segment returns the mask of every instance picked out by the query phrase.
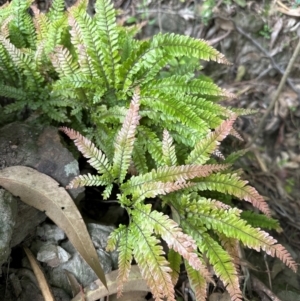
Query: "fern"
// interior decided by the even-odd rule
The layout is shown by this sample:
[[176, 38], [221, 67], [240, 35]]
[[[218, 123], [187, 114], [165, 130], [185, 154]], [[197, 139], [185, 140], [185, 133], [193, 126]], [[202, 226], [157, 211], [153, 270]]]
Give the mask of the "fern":
[[[257, 228], [257, 221], [261, 225], [272, 225], [269, 208], [262, 196], [233, 170], [231, 165], [240, 153], [233, 153], [226, 158], [220, 150], [220, 143], [229, 135], [242, 138], [233, 128], [233, 124], [238, 115], [252, 113], [223, 107], [215, 102], [220, 99], [234, 97], [230, 93], [220, 88], [202, 75], [196, 77], [194, 72], [200, 65], [200, 60], [212, 60], [220, 63], [229, 64], [224, 56], [204, 41], [174, 34], [159, 34], [146, 41], [140, 41], [134, 38], [138, 28], [124, 28], [116, 24], [116, 13], [109, 1], [97, 0], [95, 17], [87, 14], [87, 0], [80, 0], [71, 8], [65, 11], [63, 0], [54, 0], [49, 12], [43, 14], [32, 5], [33, 17], [27, 12], [32, 1], [14, 0], [0, 9], [0, 70], [4, 74], [0, 79], [0, 95], [15, 99], [14, 103], [4, 107], [5, 112], [17, 112], [26, 107], [53, 122], [71, 122], [75, 127], [75, 131], [64, 126], [60, 129], [70, 137], [97, 173], [78, 176], [69, 184], [68, 188], [83, 186], [100, 186], [104, 200], [109, 200], [116, 187], [118, 203], [128, 212], [129, 225], [121, 225], [111, 235], [108, 242], [108, 250], [119, 249], [119, 260], [118, 295], [122, 293], [123, 284], [127, 281], [132, 259], [136, 261], [156, 300], [174, 300], [174, 284], [178, 276], [180, 264], [184, 263], [197, 300], [205, 300], [207, 282], [212, 282], [212, 276], [208, 271], [204, 257], [212, 265], [214, 272], [223, 282], [233, 300], [242, 300], [239, 281], [238, 243], [278, 258], [295, 271], [297, 266], [288, 252], [267, 233]], [[267, 216], [265, 220], [244, 215], [238, 210], [231, 207], [230, 196], [250, 202]], [[156, 198], [171, 208], [173, 218], [155, 210], [147, 203], [149, 198]], [[168, 246], [168, 260], [159, 240], [164, 240]], [[190, 62], [185, 70], [179, 62]], [[79, 130], [89, 136], [80, 135]]]
[[[223, 282], [233, 301], [242, 299], [239, 281], [239, 243], [258, 251], [263, 251], [272, 256], [280, 259], [295, 272], [297, 265], [285, 248], [267, 233], [250, 225], [241, 215], [241, 211], [226, 204], [219, 200], [210, 199], [200, 195], [201, 191], [207, 189], [234, 195], [238, 198], [250, 201], [265, 212], [269, 214], [269, 209], [261, 196], [235, 174], [230, 172], [228, 164], [209, 164], [209, 156], [213, 154], [221, 142], [231, 132], [235, 116], [224, 121], [215, 131], [199, 142], [195, 146], [185, 158], [186, 162], [193, 161], [193, 164], [179, 165], [174, 141], [170, 133], [165, 129], [162, 134], [162, 142], [156, 145], [156, 156], [163, 161], [154, 162], [154, 166], [145, 161], [145, 153], [137, 137], [144, 129], [139, 102], [140, 97], [138, 88], [134, 94], [121, 126], [110, 141], [115, 151], [111, 158], [106, 157], [94, 144], [75, 131], [64, 127], [60, 129], [74, 140], [78, 148], [89, 161], [98, 171], [98, 175], [83, 175], [76, 178], [70, 183], [69, 187], [92, 185], [103, 187], [103, 198], [109, 200], [113, 185], [117, 185], [119, 190], [117, 196], [118, 202], [129, 214], [129, 225], [121, 225], [110, 235], [107, 246], [108, 252], [118, 248], [119, 258], [118, 295], [122, 294], [123, 283], [127, 281], [131, 263], [134, 258], [140, 269], [142, 274], [153, 294], [155, 300], [174, 300], [174, 284], [178, 278], [180, 265], [183, 258], [189, 278], [197, 300], [205, 300], [207, 283], [213, 282], [212, 276], [208, 271], [204, 258], [213, 266], [214, 272]], [[144, 202], [150, 198], [158, 198], [171, 207], [173, 219], [163, 213], [152, 209], [151, 205]], [[131, 161], [137, 152], [141, 156], [136, 165], [140, 167], [136, 170]], [[163, 250], [159, 238], [165, 241], [169, 249], [167, 257]], [[206, 160], [193, 160], [201, 156]]]

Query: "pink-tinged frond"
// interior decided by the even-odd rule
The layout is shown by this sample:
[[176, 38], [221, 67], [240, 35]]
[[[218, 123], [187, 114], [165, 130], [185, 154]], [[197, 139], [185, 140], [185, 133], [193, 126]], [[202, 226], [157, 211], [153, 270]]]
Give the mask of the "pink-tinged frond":
[[186, 262], [185, 261], [185, 265], [191, 287], [194, 292], [197, 301], [206, 301], [207, 293], [207, 284], [209, 283], [209, 279], [205, 278], [202, 272], [203, 271], [198, 271], [194, 269]]
[[223, 159], [221, 160], [225, 160], [225, 157], [224, 156], [219, 149], [216, 149], [211, 153], [217, 157]]
[[209, 133], [208, 136], [197, 143], [194, 148], [191, 152], [187, 160], [187, 163], [203, 164], [209, 160], [211, 154], [215, 152], [218, 154], [221, 154], [218, 149], [220, 142], [224, 140], [229, 134], [236, 119], [236, 115], [231, 115], [229, 119], [222, 122], [220, 126], [216, 128], [214, 132]]
[[159, 195], [164, 195], [193, 186], [195, 184], [191, 182], [187, 182], [183, 181], [185, 182], [151, 182], [143, 184], [136, 189], [133, 196], [135, 202], [139, 202], [145, 199], [146, 198], [153, 198]]
[[121, 129], [118, 133], [114, 144], [115, 148], [114, 159], [113, 157], [114, 170], [119, 179], [119, 183], [122, 183], [125, 177], [130, 164], [135, 138], [136, 129], [139, 123], [140, 118], [139, 113], [139, 104], [140, 98], [138, 89], [137, 88], [131, 101], [130, 106], [123, 123]]
[[[244, 200], [249, 202], [253, 204], [253, 206], [257, 208], [267, 215], [269, 218], [271, 215], [270, 208], [264, 199], [257, 191], [255, 188], [248, 185], [243, 187], [244, 193], [243, 197], [242, 197]], [[249, 182], [245, 181], [244, 181], [245, 185]]]
[[240, 263], [241, 265], [240, 258], [241, 257], [240, 246], [239, 242], [237, 239], [229, 238], [222, 234], [219, 234], [219, 236], [221, 244], [223, 247], [233, 259], [233, 263], [238, 273], [240, 270]]
[[72, 139], [80, 152], [82, 153], [84, 157], [89, 158], [88, 163], [96, 169], [99, 173], [106, 174], [110, 175], [110, 166], [106, 157], [90, 140], [84, 137], [78, 132], [72, 129], [66, 128], [68, 127], [60, 127], [59, 129]]
[[298, 265], [294, 260], [291, 255], [285, 248], [285, 247], [280, 244], [275, 244], [271, 246], [262, 247], [262, 249], [264, 249], [268, 255], [271, 255], [272, 257], [276, 257], [280, 259], [282, 261], [290, 268], [296, 273], [298, 268]]
[[159, 240], [148, 231], [139, 227], [139, 225], [135, 224], [131, 228], [131, 232], [134, 233], [134, 245], [133, 254], [136, 261], [140, 269], [142, 277], [146, 280], [146, 282], [152, 293], [155, 300], [158, 301], [163, 301], [165, 297], [169, 301], [175, 301], [174, 293], [174, 287], [171, 278], [170, 274], [172, 271], [170, 267], [168, 262], [164, 256], [165, 254]]
[[182, 232], [182, 230], [177, 223], [168, 217], [168, 216], [156, 211], [152, 211], [149, 216], [153, 227], [154, 227], [155, 233], [161, 235], [162, 239], [165, 240], [168, 245], [168, 247], [179, 253], [183, 258], [187, 260], [194, 269], [199, 270], [202, 268], [202, 264], [195, 251], [196, 251], [197, 247], [194, 239], [190, 236]]
[[244, 141], [243, 137], [237, 132], [237, 129], [236, 131], [233, 127], [230, 131], [230, 135], [231, 135], [240, 140], [240, 141]]

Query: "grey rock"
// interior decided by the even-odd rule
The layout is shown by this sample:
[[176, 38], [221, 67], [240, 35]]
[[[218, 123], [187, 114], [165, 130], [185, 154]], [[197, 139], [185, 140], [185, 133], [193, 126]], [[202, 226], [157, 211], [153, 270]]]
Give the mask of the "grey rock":
[[[30, 123], [20, 122], [11, 123], [5, 126], [0, 129], [0, 169], [10, 166], [21, 165], [31, 167], [41, 172], [46, 174], [54, 179], [63, 186], [66, 186], [75, 176], [79, 175], [79, 169], [78, 164], [71, 152], [66, 149], [63, 145], [59, 134], [57, 128], [41, 125], [34, 121]], [[13, 235], [11, 246], [17, 245], [24, 240], [27, 235], [34, 232], [35, 227], [41, 223], [46, 218], [45, 214], [21, 202], [18, 202], [18, 212], [17, 221]], [[79, 201], [82, 193], [85, 190], [81, 189], [73, 189], [69, 191], [72, 198]]]
[[46, 243], [42, 245], [37, 254], [37, 259], [41, 262], [47, 263], [48, 266], [52, 267], [56, 267], [63, 263], [67, 262], [71, 257], [72, 256], [61, 247], [50, 243]]
[[[57, 267], [51, 269], [46, 267], [46, 270], [48, 275], [49, 283], [54, 286], [59, 287], [71, 295], [71, 289], [66, 275], [64, 271], [65, 269], [72, 273], [80, 284], [84, 287], [94, 281], [98, 278], [94, 272], [87, 264], [73, 247], [70, 242], [66, 242], [61, 245], [67, 252], [71, 254], [71, 258], [68, 262], [61, 264]], [[97, 249], [97, 253], [105, 274], [112, 270], [112, 263], [110, 255], [106, 252], [101, 249]]]
[[45, 240], [50, 241], [57, 242], [66, 238], [64, 231], [57, 226], [56, 225], [46, 224], [46, 223], [36, 228], [37, 229], [36, 234]]
[[7, 259], [10, 254], [10, 245], [12, 237], [14, 227], [16, 222], [17, 210], [17, 200], [12, 194], [8, 192], [3, 189], [0, 189], [0, 266], [7, 261]]

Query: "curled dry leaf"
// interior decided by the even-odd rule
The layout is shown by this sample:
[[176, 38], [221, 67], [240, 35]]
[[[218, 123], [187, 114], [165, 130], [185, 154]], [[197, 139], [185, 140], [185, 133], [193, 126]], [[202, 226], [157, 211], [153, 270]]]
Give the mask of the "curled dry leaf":
[[106, 288], [106, 282], [105, 275], [99, 261], [98, 256], [81, 215], [69, 194], [63, 187], [59, 187], [59, 183], [54, 180], [50, 177], [31, 168], [23, 166], [13, 166], [0, 170], [0, 185], [14, 195], [20, 197], [22, 201], [42, 211], [62, 229], [64, 230], [70, 241], [81, 255], [94, 271]]
[[[124, 285], [123, 289], [123, 293], [141, 291], [148, 292], [150, 291], [147, 285], [140, 272], [140, 271], [137, 265], [131, 267], [130, 273], [127, 281]], [[80, 293], [74, 297], [71, 301], [94, 301], [103, 298], [107, 296], [107, 292], [105, 288], [102, 283], [98, 280], [89, 285], [84, 289], [84, 293]], [[106, 274], [107, 285], [110, 295], [117, 293], [117, 277], [119, 272], [120, 271], [116, 270]]]

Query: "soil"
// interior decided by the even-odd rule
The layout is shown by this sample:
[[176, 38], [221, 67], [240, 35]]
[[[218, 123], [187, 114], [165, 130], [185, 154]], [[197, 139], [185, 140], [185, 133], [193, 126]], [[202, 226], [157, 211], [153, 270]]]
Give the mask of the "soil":
[[[143, 25], [139, 38], [148, 38], [160, 31], [185, 34], [206, 40], [224, 54], [232, 63], [231, 67], [208, 63], [203, 63], [203, 73], [210, 76], [222, 87], [237, 95], [235, 99], [223, 101], [224, 105], [239, 108], [257, 110], [256, 114], [240, 117], [235, 127], [244, 139], [244, 143], [232, 142], [231, 145], [235, 150], [249, 147], [249, 153], [239, 161], [237, 167], [243, 168], [245, 178], [267, 199], [275, 218], [279, 219], [283, 233], [271, 233], [290, 251], [298, 263], [300, 256], [300, 101], [300, 53], [292, 68], [274, 106], [268, 115], [264, 125], [259, 129], [259, 124], [275, 97], [281, 81], [298, 43], [300, 35], [300, 1], [264, 1], [222, 0], [218, 1], [182, 0], [155, 1], [119, 0], [114, 2], [117, 8], [122, 10], [122, 15], [118, 18], [121, 24], [127, 25], [133, 22]], [[251, 281], [244, 281], [248, 292], [248, 300], [280, 300], [278, 301], [300, 300], [300, 278], [284, 267], [277, 261], [256, 252], [246, 252], [244, 259], [245, 266], [242, 267], [246, 280], [250, 277]], [[216, 291], [212, 291], [209, 300], [228, 300], [220, 285]], [[189, 295], [185, 300], [193, 300]], [[207, 4], [217, 2], [211, 6]]]

